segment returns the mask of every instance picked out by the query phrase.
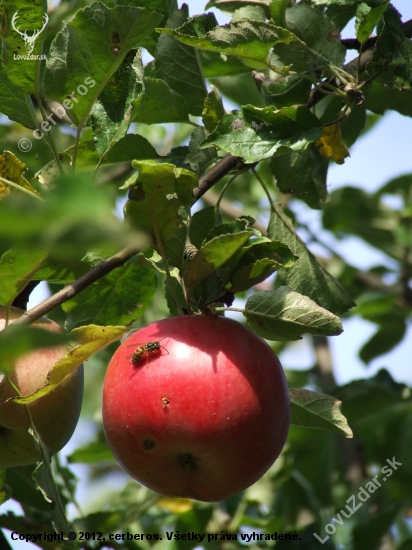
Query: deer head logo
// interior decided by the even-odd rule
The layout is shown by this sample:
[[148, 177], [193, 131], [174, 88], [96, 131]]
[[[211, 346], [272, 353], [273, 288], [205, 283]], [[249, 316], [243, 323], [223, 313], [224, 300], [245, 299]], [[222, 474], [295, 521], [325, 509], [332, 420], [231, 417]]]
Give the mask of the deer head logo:
[[33, 51], [35, 43], [38, 37], [45, 28], [48, 22], [49, 18], [45, 13], [43, 18], [44, 22], [42, 27], [39, 31], [33, 30], [31, 35], [26, 34], [28, 31], [21, 32], [18, 27], [15, 26], [18, 16], [18, 11], [16, 11], [13, 16], [11, 23], [12, 28], [19, 34], [21, 35], [25, 44], [26, 50], [30, 55]]

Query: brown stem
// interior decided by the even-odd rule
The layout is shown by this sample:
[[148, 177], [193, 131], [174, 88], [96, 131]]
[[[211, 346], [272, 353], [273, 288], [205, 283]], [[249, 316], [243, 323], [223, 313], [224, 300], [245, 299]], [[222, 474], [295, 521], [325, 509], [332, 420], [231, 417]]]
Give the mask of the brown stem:
[[198, 180], [198, 187], [192, 190], [196, 200], [200, 199], [211, 187], [241, 163], [243, 159], [230, 155], [232, 154], [228, 154], [221, 159]]
[[[371, 59], [378, 37], [378, 36], [370, 37], [363, 45], [357, 41], [360, 46], [354, 49], [362, 50], [362, 53], [357, 57], [345, 65], [343, 69], [349, 72], [355, 68], [359, 70], [359, 72], [363, 72]], [[322, 87], [311, 90], [308, 102], [306, 103], [306, 107], [310, 108], [317, 104], [327, 94], [322, 89]], [[410, 38], [412, 37], [412, 20], [409, 20], [402, 25], [402, 27], [405, 37]], [[324, 82], [337, 87], [339, 83], [337, 82], [336, 78], [332, 77]], [[355, 43], [351, 42], [352, 46]]]
[[30, 324], [49, 312], [56, 307], [72, 298], [89, 286], [116, 268], [120, 267], [130, 259], [134, 255], [140, 251], [133, 247], [127, 247], [107, 260], [102, 262], [93, 268], [87, 273], [52, 296], [45, 300], [37, 306], [26, 312], [13, 323], [16, 324], [21, 324], [25, 323]]

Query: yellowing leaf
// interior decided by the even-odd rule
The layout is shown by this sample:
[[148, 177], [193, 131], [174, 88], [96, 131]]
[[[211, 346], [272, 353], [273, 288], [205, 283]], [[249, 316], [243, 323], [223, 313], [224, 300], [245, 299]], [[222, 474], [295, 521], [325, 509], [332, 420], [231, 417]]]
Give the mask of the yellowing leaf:
[[[22, 175], [27, 168], [27, 165], [22, 162], [10, 151], [5, 151], [0, 157], [0, 177], [10, 181], [27, 190], [36, 195], [40, 195]], [[0, 180], [0, 200], [12, 192], [13, 188]]]
[[193, 501], [188, 498], [176, 498], [162, 497], [157, 501], [157, 505], [173, 513], [184, 513], [192, 510], [193, 506]]
[[72, 348], [67, 354], [51, 368], [48, 377], [48, 383], [29, 396], [12, 398], [14, 402], [24, 405], [32, 402], [49, 393], [84, 361], [101, 349], [113, 342], [119, 339], [130, 330], [126, 327], [88, 325], [73, 330], [70, 334], [73, 338], [74, 344]]
[[333, 160], [338, 164], [343, 164], [346, 157], [351, 156], [342, 138], [339, 124], [335, 124], [323, 127], [322, 136], [315, 143], [322, 155]]

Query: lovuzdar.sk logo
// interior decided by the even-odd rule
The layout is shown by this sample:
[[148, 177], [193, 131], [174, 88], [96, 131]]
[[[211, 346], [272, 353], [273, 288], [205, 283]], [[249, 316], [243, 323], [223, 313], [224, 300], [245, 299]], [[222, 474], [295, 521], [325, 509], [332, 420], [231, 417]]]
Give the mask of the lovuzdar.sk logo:
[[12, 28], [21, 36], [24, 42], [25, 46], [28, 56], [18, 56], [18, 58], [27, 58], [31, 59], [39, 56], [31, 56], [35, 45], [36, 40], [46, 27], [49, 19], [48, 15], [45, 13], [43, 17], [43, 27], [39, 30], [31, 30], [27, 29], [21, 32], [20, 28], [21, 24], [17, 24], [18, 16], [19, 11], [16, 11], [13, 16], [11, 23]]

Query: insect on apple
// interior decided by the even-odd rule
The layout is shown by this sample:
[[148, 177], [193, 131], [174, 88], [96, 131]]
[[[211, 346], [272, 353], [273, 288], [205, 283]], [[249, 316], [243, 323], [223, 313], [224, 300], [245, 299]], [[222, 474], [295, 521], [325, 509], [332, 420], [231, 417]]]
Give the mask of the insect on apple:
[[[163, 346], [159, 343], [165, 338], [160, 339], [162, 340], [157, 341], [153, 341], [141, 344], [135, 350], [130, 356], [132, 364], [135, 365], [140, 362], [144, 355], [147, 355], [151, 353], [161, 352], [162, 348], [169, 354], [168, 350]], [[136, 344], [130, 344], [131, 346]]]

